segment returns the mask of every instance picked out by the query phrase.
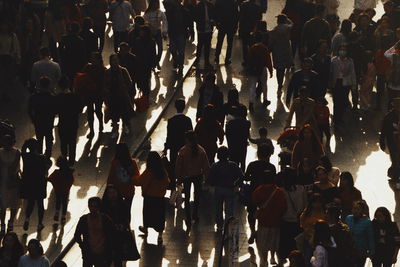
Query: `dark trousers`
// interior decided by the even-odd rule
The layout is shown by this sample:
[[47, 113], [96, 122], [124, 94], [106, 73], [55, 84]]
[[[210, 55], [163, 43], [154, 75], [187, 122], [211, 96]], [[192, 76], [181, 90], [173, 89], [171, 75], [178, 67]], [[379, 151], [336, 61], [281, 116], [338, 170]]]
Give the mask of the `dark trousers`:
[[350, 86], [343, 86], [342, 83], [342, 79], [337, 79], [335, 87], [333, 93], [333, 100], [334, 108], [333, 116], [334, 114], [334, 119], [333, 119], [335, 124], [339, 124], [343, 122], [343, 116], [345, 112], [347, 104], [349, 103], [348, 94], [349, 96]]
[[169, 38], [170, 46], [169, 48], [172, 55], [174, 69], [178, 67], [183, 68], [185, 53], [185, 47], [186, 39], [184, 35], [185, 34], [176, 34], [174, 35], [170, 35]]
[[385, 248], [378, 248], [372, 258], [373, 267], [391, 267], [392, 265], [392, 256], [393, 258], [392, 251], [394, 251], [390, 249], [386, 250]]
[[249, 52], [251, 38], [250, 33], [245, 33], [241, 35], [242, 41], [242, 53], [243, 61], [246, 65], [247, 64], [248, 56], [248, 50]]
[[128, 40], [128, 32], [126, 31], [120, 31], [122, 32], [115, 31], [114, 34], [114, 51], [117, 52], [118, 50], [119, 44], [122, 42], [127, 42]]
[[324, 133], [326, 138], [326, 142], [329, 146], [331, 136], [330, 129], [330, 125], [328, 124], [318, 124], [319, 135], [321, 139], [321, 143], [322, 141]]
[[198, 41], [196, 53], [196, 60], [200, 60], [203, 48], [204, 48], [204, 59], [205, 65], [209, 65], [209, 60], [210, 50], [211, 46], [212, 32], [208, 33], [198, 32]]
[[[194, 176], [190, 177], [184, 178], [183, 185], [184, 185], [183, 192], [185, 196], [184, 201], [185, 205], [184, 206], [186, 218], [186, 221], [190, 224], [192, 219], [198, 219], [198, 210], [200, 199], [201, 192], [202, 188], [202, 176]], [[194, 186], [194, 200], [193, 211], [192, 211], [190, 203], [191, 189], [192, 183]]]
[[93, 31], [94, 29], [94, 32], [97, 36], [98, 37], [100, 42], [100, 46], [99, 48], [100, 52], [102, 52], [104, 47], [105, 39], [105, 28], [103, 27], [98, 27], [94, 26]]
[[77, 129], [70, 129], [72, 128], [63, 129], [63, 127], [59, 127], [59, 133], [61, 149], [61, 154], [66, 158], [67, 158], [70, 163], [75, 163], [76, 152], [77, 138]]
[[301, 229], [299, 223], [297, 222], [291, 222], [281, 221], [280, 230], [280, 238], [278, 254], [279, 255], [279, 259], [282, 260], [286, 259], [291, 251], [296, 249], [296, 244], [295, 237], [301, 233]]
[[244, 173], [246, 167], [247, 145], [245, 148], [238, 150], [240, 149], [235, 149], [234, 152], [231, 148], [230, 151], [230, 160], [238, 164]]
[[376, 99], [376, 104], [379, 109], [381, 106], [381, 100], [383, 95], [386, 88], [386, 79], [385, 75], [383, 75], [379, 74], [378, 76], [377, 74], [376, 87], [377, 92]]
[[278, 86], [278, 90], [282, 90], [281, 89], [283, 86], [284, 77], [286, 68], [278, 68], [280, 69], [276, 69], [276, 73]]
[[43, 199], [28, 199], [27, 201], [27, 205], [25, 214], [28, 219], [31, 215], [32, 214], [35, 203], [37, 204], [38, 216], [38, 220], [39, 224], [42, 224], [44, 215], [44, 208]]
[[67, 195], [56, 195], [56, 212], [59, 212], [62, 207], [62, 215], [65, 216], [67, 211], [69, 199], [69, 196]]
[[160, 29], [159, 31], [157, 31], [153, 37], [156, 43], [157, 49], [157, 55], [156, 62], [158, 65], [161, 58], [163, 50], [163, 41]]
[[232, 52], [233, 42], [234, 32], [233, 30], [229, 30], [227, 31], [224, 29], [218, 29], [217, 42], [215, 53], [215, 56], [216, 60], [219, 58], [221, 51], [223, 43], [225, 36], [227, 37], [227, 49], [226, 54], [225, 61], [230, 60]]
[[89, 101], [91, 102], [87, 104], [87, 119], [90, 131], [94, 132], [94, 125], [93, 127], [94, 121], [94, 115], [95, 113], [99, 121], [100, 128], [102, 129], [103, 125], [103, 118], [102, 105], [103, 101], [101, 100], [97, 100], [99, 101]]
[[171, 186], [172, 190], [175, 190], [176, 184], [176, 179], [174, 169], [175, 171], [175, 166], [177, 157], [179, 150], [180, 149], [175, 148], [171, 148], [169, 154], [170, 165], [172, 173], [170, 176]]
[[52, 129], [53, 131], [53, 126], [47, 126], [35, 124], [35, 134], [39, 144], [40, 153], [43, 153], [43, 142], [45, 138], [45, 155], [50, 158], [52, 151], [53, 141], [54, 139]]
[[256, 223], [256, 213], [257, 207], [255, 205], [251, 204], [248, 206], [247, 207], [247, 211], [248, 215], [247, 217], [250, 229], [252, 233], [255, 233], [256, 231], [255, 225]]

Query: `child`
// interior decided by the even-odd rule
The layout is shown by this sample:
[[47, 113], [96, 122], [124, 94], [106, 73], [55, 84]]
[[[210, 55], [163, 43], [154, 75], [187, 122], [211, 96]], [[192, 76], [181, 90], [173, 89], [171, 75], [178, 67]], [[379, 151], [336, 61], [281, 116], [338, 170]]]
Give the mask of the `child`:
[[319, 130], [319, 135], [321, 139], [321, 143], [323, 143], [323, 136], [325, 133], [326, 141], [326, 146], [329, 151], [330, 147], [330, 137], [331, 139], [330, 126], [329, 119], [330, 115], [330, 111], [328, 107], [328, 103], [326, 99], [322, 97], [318, 99], [316, 104], [314, 108], [314, 115], [317, 121], [317, 125]]
[[274, 152], [274, 147], [272, 141], [267, 137], [268, 135], [268, 131], [266, 127], [260, 127], [258, 133], [259, 131], [259, 138], [254, 138], [256, 139], [250, 138], [249, 137], [249, 141], [252, 143], [257, 145], [257, 147], [260, 147], [260, 145], [265, 144], [271, 147], [272, 149], [272, 155]]
[[364, 74], [362, 77], [360, 85], [360, 99], [361, 101], [360, 106], [362, 110], [366, 111], [370, 109], [371, 107], [371, 100], [373, 87], [375, 83], [377, 72], [374, 63], [374, 57], [372, 52], [370, 51], [366, 51], [365, 54], [366, 61], [366, 65], [364, 67]]
[[52, 184], [55, 191], [56, 199], [56, 212], [54, 217], [54, 221], [59, 221], [59, 216], [61, 205], [62, 207], [62, 212], [61, 223], [64, 224], [66, 220], [66, 215], [69, 198], [70, 189], [74, 181], [73, 172], [74, 170], [70, 168], [68, 161], [65, 157], [61, 156], [57, 159], [56, 166], [60, 168], [56, 170], [49, 176], [48, 181]]

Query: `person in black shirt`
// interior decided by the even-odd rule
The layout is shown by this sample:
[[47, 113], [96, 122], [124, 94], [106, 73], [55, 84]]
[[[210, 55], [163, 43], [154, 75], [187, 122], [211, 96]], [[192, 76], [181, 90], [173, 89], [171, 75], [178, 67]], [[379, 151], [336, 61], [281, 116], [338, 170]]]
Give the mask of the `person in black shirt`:
[[57, 108], [57, 113], [59, 118], [58, 127], [58, 131], [60, 139], [61, 149], [61, 153], [64, 157], [68, 159], [70, 165], [73, 165], [75, 162], [77, 138], [79, 115], [82, 111], [83, 106], [79, 97], [75, 93], [71, 92], [70, 87], [70, 83], [68, 77], [63, 76], [59, 82], [59, 86], [63, 91], [56, 96]]
[[[274, 149], [266, 144], [263, 144], [258, 147], [257, 154], [258, 160], [251, 162], [247, 167], [245, 174], [245, 181], [250, 181], [251, 191], [252, 192], [259, 186], [265, 184], [275, 184], [276, 173], [276, 169], [274, 165], [270, 163], [270, 157]], [[248, 220], [251, 232], [251, 235], [248, 241], [249, 245], [254, 242], [256, 230], [255, 226], [256, 218], [256, 214], [257, 207], [251, 203], [247, 208], [248, 216]]]
[[98, 36], [92, 31], [93, 25], [93, 20], [89, 17], [85, 17], [83, 20], [82, 29], [79, 35], [83, 40], [85, 44], [86, 60], [86, 64], [91, 58], [91, 56], [93, 52], [99, 52], [99, 44], [98, 40], [99, 40]]
[[137, 62], [136, 55], [130, 52], [130, 48], [128, 43], [124, 42], [121, 42], [119, 46], [118, 58], [119, 60], [120, 66], [124, 67], [127, 69], [130, 76], [132, 80], [132, 82], [135, 86], [135, 79], [138, 67], [139, 67]]
[[39, 81], [39, 91], [35, 93], [30, 97], [28, 107], [28, 112], [31, 120], [34, 125], [35, 130], [35, 134], [39, 144], [39, 152], [42, 153], [43, 149], [43, 141], [45, 138], [46, 144], [46, 148], [45, 155], [50, 158], [52, 150], [53, 142], [53, 130], [55, 115], [56, 114], [55, 97], [52, 95], [50, 86], [51, 80], [47, 77], [42, 77]]

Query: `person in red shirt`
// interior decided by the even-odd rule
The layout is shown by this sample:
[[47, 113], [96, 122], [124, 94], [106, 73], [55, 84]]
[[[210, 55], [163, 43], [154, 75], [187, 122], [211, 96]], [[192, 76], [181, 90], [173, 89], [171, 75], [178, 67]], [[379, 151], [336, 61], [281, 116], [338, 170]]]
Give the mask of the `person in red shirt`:
[[329, 123], [330, 111], [328, 106], [328, 101], [324, 98], [323, 97], [318, 99], [314, 108], [314, 117], [316, 118], [318, 130], [319, 130], [319, 135], [321, 139], [321, 144], [323, 144], [323, 136], [325, 133], [326, 141], [326, 147], [329, 151], [330, 145], [330, 140], [331, 136], [330, 129], [330, 121]]
[[57, 159], [56, 165], [60, 169], [57, 169], [49, 176], [48, 180], [52, 185], [54, 189], [56, 197], [56, 211], [54, 216], [54, 220], [57, 221], [59, 220], [60, 209], [62, 205], [62, 212], [61, 223], [64, 224], [66, 219], [66, 214], [68, 205], [70, 189], [74, 182], [74, 178], [73, 174], [74, 170], [70, 168], [68, 161], [65, 157], [61, 156]]
[[282, 216], [285, 214], [287, 207], [285, 194], [282, 189], [273, 184], [265, 184], [257, 187], [252, 194], [252, 201], [258, 208], [256, 215], [258, 222], [256, 237], [256, 242], [258, 251], [260, 258], [260, 267], [268, 266], [267, 260], [268, 258], [268, 251], [271, 251], [271, 265], [275, 264], [275, 253], [278, 249], [280, 236], [280, 224]]

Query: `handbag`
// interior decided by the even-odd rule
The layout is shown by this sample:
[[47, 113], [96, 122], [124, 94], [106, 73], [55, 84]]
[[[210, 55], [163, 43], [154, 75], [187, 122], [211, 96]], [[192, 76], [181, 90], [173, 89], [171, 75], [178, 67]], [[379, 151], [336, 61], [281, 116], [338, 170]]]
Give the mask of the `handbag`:
[[134, 99], [134, 103], [138, 112], [142, 112], [146, 111], [149, 107], [149, 100], [148, 96], [143, 95], [141, 92], [139, 98]]
[[121, 241], [122, 245], [121, 246], [121, 259], [124, 261], [135, 261], [139, 259], [140, 259], [140, 255], [137, 249], [137, 247], [134, 232], [130, 230], [127, 230], [123, 232], [123, 237]]

